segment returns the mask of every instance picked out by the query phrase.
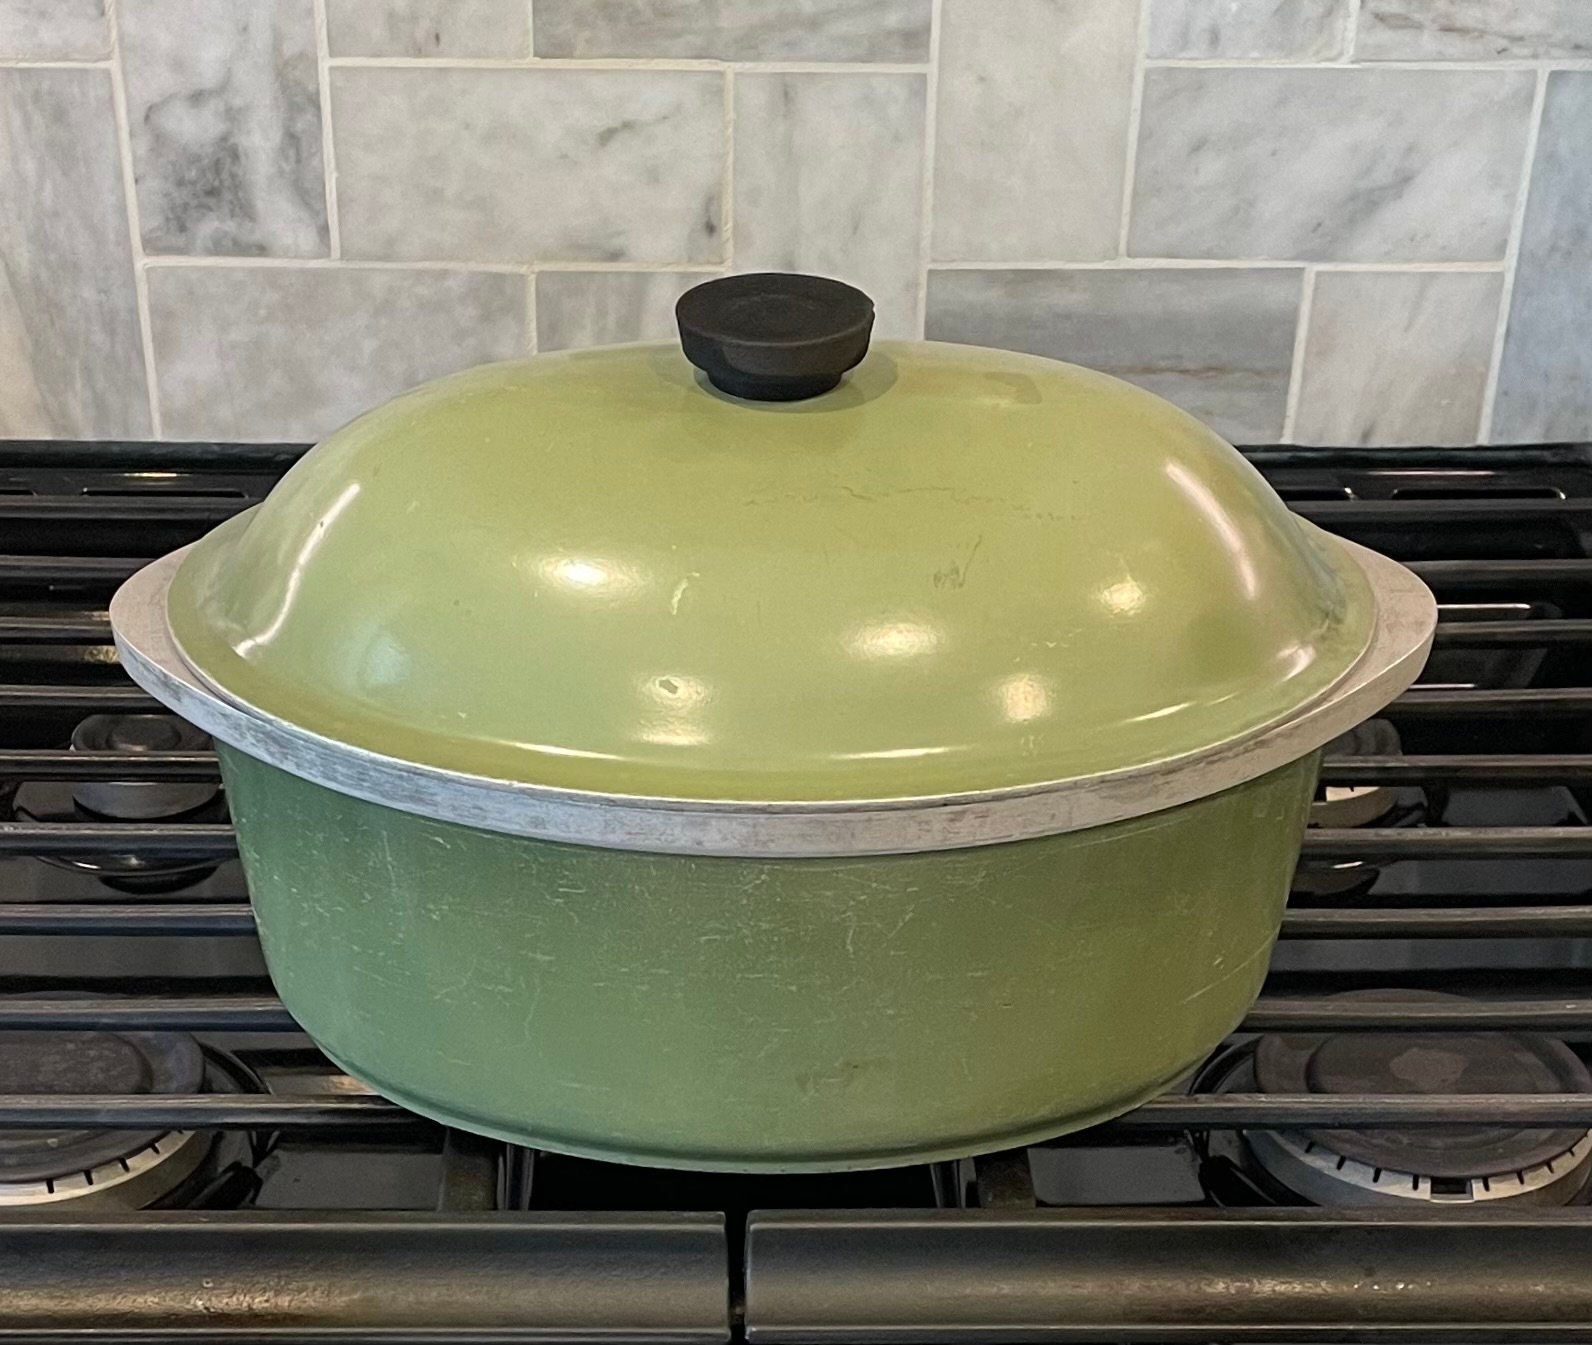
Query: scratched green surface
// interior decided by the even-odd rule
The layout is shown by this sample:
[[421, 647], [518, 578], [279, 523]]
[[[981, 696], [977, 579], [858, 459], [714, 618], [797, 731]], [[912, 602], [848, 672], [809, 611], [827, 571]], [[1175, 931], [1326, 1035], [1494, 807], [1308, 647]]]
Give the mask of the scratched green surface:
[[870, 1167], [995, 1149], [1072, 1129], [1125, 1109], [1202, 1058], [1236, 1023], [1257, 994], [1280, 919], [1315, 777], [1314, 757], [1205, 800], [1087, 832], [933, 855], [777, 861], [644, 855], [518, 839], [415, 817], [338, 794], [221, 747], [222, 762], [266, 956], [281, 997], [313, 1037], [351, 1072], [405, 1104], [450, 1123], [546, 1148], [650, 1164], [756, 1170]]
[[1295, 518], [1239, 455], [1196, 421], [1150, 394], [1096, 373], [1022, 354], [931, 344], [881, 343], [839, 390], [805, 403], [747, 404], [703, 389], [673, 346], [628, 347], [539, 357], [445, 378], [351, 424], [297, 464], [262, 506], [211, 534], [183, 567], [171, 592], [171, 622], [189, 656], [226, 689], [330, 736], [421, 762], [513, 780], [616, 793], [740, 800], [897, 797], [1032, 784], [1153, 761], [1224, 740], [1285, 714], [1335, 681], [1367, 643], [1373, 607], [1358, 571], [1331, 540]]

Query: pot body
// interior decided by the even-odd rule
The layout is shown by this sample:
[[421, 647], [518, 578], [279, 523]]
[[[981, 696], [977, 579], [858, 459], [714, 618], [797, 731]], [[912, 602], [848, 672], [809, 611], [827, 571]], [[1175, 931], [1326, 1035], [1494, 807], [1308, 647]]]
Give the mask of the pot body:
[[282, 1000], [316, 1042], [347, 1071], [403, 1105], [452, 1125], [533, 1146], [616, 1161], [720, 1170], [841, 1170], [932, 1160], [1011, 1147], [1095, 1123], [1134, 1106], [1199, 1062], [1239, 1021], [1258, 993], [1281, 918], [1316, 776], [1316, 754], [1209, 798], [1095, 829], [966, 850], [837, 859], [768, 859], [655, 855], [518, 838], [419, 817], [343, 795], [220, 745], [221, 759], [266, 958]]

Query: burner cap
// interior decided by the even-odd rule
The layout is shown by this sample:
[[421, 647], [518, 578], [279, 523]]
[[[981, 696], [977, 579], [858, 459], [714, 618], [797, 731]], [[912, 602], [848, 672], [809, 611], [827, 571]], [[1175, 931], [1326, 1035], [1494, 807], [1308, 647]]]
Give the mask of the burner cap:
[[[122, 752], [131, 754], [205, 751], [210, 745], [209, 736], [177, 716], [166, 714], [99, 714], [83, 718], [74, 729], [69, 743], [73, 751]], [[83, 809], [119, 820], [150, 820], [179, 816], [204, 806], [219, 797], [219, 785], [201, 782], [127, 781], [81, 781], [73, 791], [73, 798]]]
[[86, 717], [73, 730], [71, 745], [75, 750], [94, 751], [158, 752], [204, 750], [209, 744], [208, 735], [176, 716], [167, 714], [99, 714]]
[[[1262, 1092], [1323, 1094], [1592, 1093], [1592, 1079], [1585, 1065], [1563, 1043], [1537, 1034], [1347, 1032], [1334, 1034], [1264, 1035], [1253, 1056], [1256, 1081]], [[1400, 1128], [1379, 1130], [1314, 1130], [1299, 1132], [1306, 1141], [1368, 1166], [1444, 1179], [1476, 1179], [1533, 1168], [1552, 1161], [1587, 1139], [1587, 1129], [1542, 1130], [1480, 1125], [1469, 1127]], [[1423, 991], [1367, 991], [1333, 997], [1418, 1002], [1465, 1002], [1458, 997]]]
[[1396, 727], [1389, 719], [1373, 718], [1361, 722], [1329, 743], [1325, 750], [1328, 754], [1340, 756], [1402, 756], [1402, 740]]
[[[1399, 803], [1400, 791], [1384, 786], [1325, 786], [1311, 806], [1310, 825], [1329, 827], [1353, 827], [1374, 825], [1388, 814]], [[1403, 754], [1401, 739], [1395, 726], [1385, 719], [1373, 719], [1363, 722], [1327, 745], [1325, 755], [1337, 757], [1397, 757]]]
[[[0, 1093], [63, 1095], [103, 1093], [128, 1094], [191, 1093], [201, 1091], [204, 1074], [203, 1054], [194, 1038], [176, 1033], [122, 1033], [91, 1031], [0, 1031]], [[98, 1129], [58, 1130], [0, 1129], [0, 1183], [39, 1182], [76, 1174], [122, 1159], [159, 1141], [166, 1132]]]

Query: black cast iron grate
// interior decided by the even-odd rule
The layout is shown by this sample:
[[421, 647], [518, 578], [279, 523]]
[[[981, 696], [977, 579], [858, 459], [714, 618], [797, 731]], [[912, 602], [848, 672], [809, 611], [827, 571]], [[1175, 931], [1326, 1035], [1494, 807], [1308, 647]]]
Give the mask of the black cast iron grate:
[[[839, 1179], [741, 1189], [722, 1183], [672, 1209], [621, 1173], [589, 1207], [567, 1212], [534, 1207], [531, 1155], [448, 1135], [436, 1212], [260, 1210], [116, 1214], [0, 1212], [0, 1338], [335, 1340], [887, 1340], [1592, 1339], [1592, 1208], [1395, 1211], [1155, 1206], [1126, 1210], [1038, 1207], [1021, 1154], [980, 1160], [971, 1187], [986, 1208], [960, 1208], [955, 1172], [930, 1173], [944, 1209], [804, 1208], [804, 1190], [831, 1207]], [[1539, 1031], [1584, 1047], [1592, 1032], [1592, 581], [1592, 446], [1508, 450], [1252, 450], [1252, 460], [1306, 517], [1412, 563], [1445, 603], [1432, 670], [1387, 713], [1408, 753], [1329, 758], [1323, 783], [1449, 793], [1555, 790], [1568, 804], [1554, 825], [1478, 817], [1311, 830], [1302, 872], [1483, 871], [1500, 879], [1455, 892], [1435, 878], [1373, 891], [1354, 882], [1296, 893], [1281, 945], [1365, 948], [1364, 963], [1323, 971], [1280, 959], [1243, 1031]], [[214, 781], [211, 754], [66, 751], [71, 727], [87, 714], [155, 710], [108, 656], [104, 601], [127, 573], [259, 499], [302, 450], [294, 446], [61, 444], [0, 443], [0, 798], [29, 781]], [[104, 1028], [190, 1031], [244, 1042], [295, 1029], [266, 982], [191, 975], [175, 983], [135, 973], [144, 941], [253, 939], [243, 891], [19, 899], [0, 872], [0, 949], [6, 940], [125, 941], [128, 974], [9, 978], [0, 999], [0, 1031]], [[1592, 1094], [1278, 1095], [1170, 1094], [1064, 1145], [1147, 1145], [1168, 1134], [1260, 1128], [1514, 1125], [1592, 1128]], [[277, 1088], [269, 1094], [0, 1096], [0, 1128], [247, 1129], [402, 1148], [417, 1120], [362, 1090]], [[216, 866], [235, 853], [223, 823], [0, 820], [0, 861], [132, 854]], [[1411, 944], [1469, 948], [1450, 970], [1379, 966], [1376, 951]], [[1435, 987], [1466, 998], [1412, 1003], [1331, 997], [1366, 987]], [[1526, 866], [1544, 863], [1565, 882], [1533, 892]], [[1542, 956], [1488, 958], [1527, 940]], [[609, 1212], [632, 1189], [644, 1213]]]

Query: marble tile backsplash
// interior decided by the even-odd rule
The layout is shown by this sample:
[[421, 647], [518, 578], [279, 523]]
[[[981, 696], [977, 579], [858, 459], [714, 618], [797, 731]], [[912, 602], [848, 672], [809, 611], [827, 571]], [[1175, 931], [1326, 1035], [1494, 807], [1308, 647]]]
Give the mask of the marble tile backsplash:
[[722, 77], [714, 73], [641, 70], [412, 68], [341, 68], [330, 73], [341, 246], [346, 257], [385, 260], [438, 260], [514, 264], [533, 260], [663, 264], [719, 261], [725, 138]]
[[148, 285], [154, 359], [166, 434], [177, 439], [259, 439], [261, 424], [270, 424], [282, 440], [310, 439], [416, 384], [473, 365], [510, 357], [526, 349], [527, 277], [513, 274], [425, 268], [375, 269], [351, 267], [151, 266]]
[[102, 69], [0, 69], [0, 283], [0, 437], [142, 437], [152, 430], [131, 248], [115, 126], [112, 77]]
[[1120, 376], [1174, 401], [1235, 442], [1273, 442], [1282, 436], [1288, 396], [1292, 349], [1304, 278], [1301, 268], [1170, 268], [942, 270], [930, 274], [926, 333], [931, 339], [1015, 348], [1077, 363]]
[[247, 4], [219, 4], [212, 0], [119, 0], [120, 51], [143, 248], [147, 254], [325, 257], [329, 246], [313, 4], [310, 0], [254, 0]]
[[1195, 68], [1152, 69], [1145, 80], [1128, 243], [1132, 255], [1353, 262], [1483, 262], [1503, 259], [1531, 120], [1535, 77], [1528, 71]]
[[1169, 397], [1235, 440], [1381, 446], [1592, 437], [1592, 0], [490, 0], [0, 0], [0, 437], [309, 440], [413, 383], [480, 361], [610, 342], [670, 339], [674, 301], [691, 283], [736, 270], [803, 269], [848, 279], [874, 296], [880, 333], [1032, 350], [1105, 370]]

